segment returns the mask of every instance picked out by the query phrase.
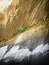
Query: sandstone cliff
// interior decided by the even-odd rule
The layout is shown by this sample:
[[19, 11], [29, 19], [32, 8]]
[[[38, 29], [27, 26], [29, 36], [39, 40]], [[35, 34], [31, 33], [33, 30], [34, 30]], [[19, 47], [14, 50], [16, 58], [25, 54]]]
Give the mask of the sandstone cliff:
[[[1, 44], [9, 40], [10, 39], [14, 38], [14, 37], [19, 35], [21, 33], [30, 29], [30, 27], [33, 31], [31, 32], [33, 33], [32, 36], [35, 37], [37, 36], [38, 37], [39, 35], [40, 39], [43, 35], [43, 37], [47, 35], [49, 31], [49, 12], [48, 14], [49, 9], [48, 11], [49, 7], [48, 8], [49, 4], [49, 1], [47, 0], [36, 0], [38, 1], [34, 0], [11, 0], [11, 2], [8, 0], [7, 1], [9, 1], [10, 4], [6, 4], [9, 6], [5, 7], [3, 5], [4, 9], [3, 7], [2, 9], [0, 5], [0, 44], [3, 45]], [[29, 35], [32, 33], [30, 32], [31, 33], [27, 35]], [[4, 1], [6, 2], [6, 0]]]

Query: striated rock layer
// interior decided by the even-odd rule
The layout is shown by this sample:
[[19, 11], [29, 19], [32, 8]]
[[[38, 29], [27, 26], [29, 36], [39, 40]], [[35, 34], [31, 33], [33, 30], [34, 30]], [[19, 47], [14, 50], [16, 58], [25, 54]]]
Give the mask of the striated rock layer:
[[[38, 1], [34, 0], [3, 0], [5, 1], [1, 0], [0, 3], [1, 7], [0, 5], [0, 45], [2, 45], [2, 46], [6, 44], [6, 41], [13, 39], [14, 37], [19, 35], [19, 34], [23, 32], [31, 29], [32, 31], [28, 31], [28, 33], [30, 32], [30, 34], [27, 34], [25, 32], [24, 36], [25, 34], [29, 36], [32, 32], [32, 35], [30, 35], [34, 37], [32, 38], [36, 37], [43, 38], [41, 37], [45, 38], [49, 32], [49, 1], [47, 0], [36, 0]], [[1, 3], [2, 1], [2, 5]]]

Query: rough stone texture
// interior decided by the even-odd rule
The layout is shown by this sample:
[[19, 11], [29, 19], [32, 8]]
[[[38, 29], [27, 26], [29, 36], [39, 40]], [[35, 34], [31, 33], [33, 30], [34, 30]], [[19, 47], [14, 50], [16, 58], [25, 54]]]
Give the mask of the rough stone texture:
[[[20, 30], [23, 32], [25, 28], [26, 29], [29, 28], [30, 30], [31, 26], [33, 31], [34, 29], [34, 33], [32, 32], [33, 33], [32, 36], [34, 37], [38, 37], [38, 36], [42, 38], [42, 35], [45, 39], [44, 35], [45, 37], [49, 31], [48, 26], [49, 28], [49, 12], [48, 14], [49, 9], [48, 11], [49, 7], [48, 8], [49, 4], [49, 1], [47, 0], [36, 0], [38, 1], [34, 0], [12, 0], [10, 5], [7, 7], [6, 7], [2, 10], [0, 9], [1, 10], [0, 13], [0, 39], [1, 43], [0, 43], [2, 46], [2, 42], [3, 43], [12, 38], [13, 38], [13, 37], [18, 35], [16, 32]], [[30, 33], [31, 35], [31, 32]]]

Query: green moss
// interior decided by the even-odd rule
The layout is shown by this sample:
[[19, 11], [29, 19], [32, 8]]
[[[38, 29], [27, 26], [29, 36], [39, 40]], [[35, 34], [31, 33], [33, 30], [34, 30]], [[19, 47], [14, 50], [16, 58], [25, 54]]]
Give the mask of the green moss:
[[39, 18], [37, 22], [39, 23], [44, 22], [44, 20], [41, 16], [41, 18]]
[[14, 35], [17, 34], [19, 34], [25, 31], [27, 29], [20, 29], [17, 31], [16, 32]]
[[28, 30], [34, 26], [35, 24], [32, 25], [22, 29], [19, 29], [18, 32], [17, 30], [15, 34], [12, 35], [14, 35], [22, 33], [27, 30]]
[[38, 20], [36, 24], [32, 24], [32, 25], [22, 29], [19, 29], [18, 32], [17, 30], [15, 34], [13, 34], [14, 37], [14, 35], [22, 33], [27, 30], [28, 30], [38, 24], [40, 23], [38, 22], [42, 23], [44, 20], [45, 19], [42, 18], [38, 19]]

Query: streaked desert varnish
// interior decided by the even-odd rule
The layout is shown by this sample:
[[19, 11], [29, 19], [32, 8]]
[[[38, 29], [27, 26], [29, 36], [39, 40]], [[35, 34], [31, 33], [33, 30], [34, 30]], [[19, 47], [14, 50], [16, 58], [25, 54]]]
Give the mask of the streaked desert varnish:
[[0, 24], [3, 24], [5, 26], [7, 22], [7, 15], [6, 10], [11, 4], [12, 0], [0, 0]]
[[[36, 27], [37, 24], [39, 24], [39, 22], [38, 21], [42, 22], [45, 21], [45, 18], [46, 18], [47, 14], [46, 10], [45, 10], [45, 6], [48, 6], [46, 5], [47, 1], [49, 2], [48, 0], [37, 0], [37, 1], [36, 0], [32, 0], [30, 1], [30, 0], [4, 0], [5, 1], [1, 0], [0, 2], [4, 3], [2, 5], [0, 3], [1, 7], [0, 7], [0, 41], [5, 42], [5, 39], [6, 41], [18, 35], [17, 34], [15, 34], [18, 31], [22, 29], [32, 26], [33, 24]], [[42, 26], [43, 23], [41, 25], [41, 27], [43, 27], [42, 29], [45, 30], [45, 27]], [[37, 32], [38, 33], [42, 30], [38, 28], [38, 30], [39, 32]], [[45, 24], [45, 22], [44, 22], [44, 26], [46, 26], [47, 24]], [[36, 34], [36, 31], [34, 32]], [[2, 9], [1, 7], [3, 7]], [[46, 21], [48, 23], [48, 21]], [[42, 31], [42, 32], [44, 32]], [[42, 35], [42, 34], [40, 33]], [[5, 4], [5, 5], [4, 4]], [[4, 5], [4, 6], [3, 5]], [[34, 24], [35, 24], [35, 25]], [[40, 26], [39, 27], [40, 27]], [[36, 30], [36, 29], [35, 29]], [[46, 30], [47, 31], [47, 30]], [[44, 33], [43, 33], [44, 34]], [[3, 41], [4, 40], [4, 41]]]

